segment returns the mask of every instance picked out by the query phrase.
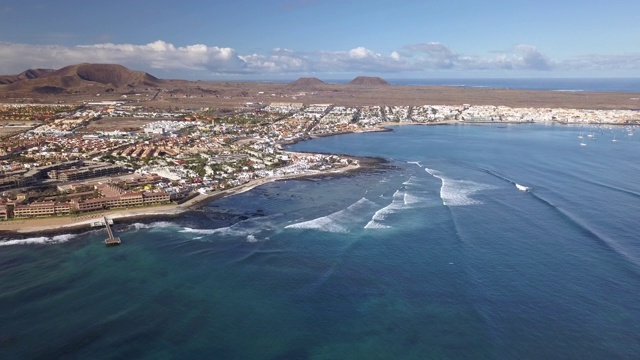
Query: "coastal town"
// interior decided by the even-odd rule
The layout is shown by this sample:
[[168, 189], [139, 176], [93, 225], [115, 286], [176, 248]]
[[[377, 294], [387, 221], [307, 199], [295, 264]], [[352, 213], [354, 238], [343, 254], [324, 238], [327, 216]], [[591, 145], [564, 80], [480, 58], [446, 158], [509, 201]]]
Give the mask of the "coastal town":
[[350, 107], [331, 104], [308, 104], [297, 102], [248, 103], [231, 108], [182, 108], [158, 109], [124, 101], [88, 101], [75, 104], [0, 104], [0, 221], [29, 218], [74, 216], [112, 210], [177, 204], [242, 186], [253, 181], [322, 174], [323, 172], [357, 168], [359, 160], [343, 156], [289, 152], [284, 149], [286, 145], [314, 137], [353, 132], [384, 131], [388, 125], [411, 124], [510, 123], [608, 124], [631, 125], [640, 122], [640, 112], [633, 110], [595, 110], [552, 108], [514, 108], [502, 106], [457, 105], [391, 106], [387, 105]]

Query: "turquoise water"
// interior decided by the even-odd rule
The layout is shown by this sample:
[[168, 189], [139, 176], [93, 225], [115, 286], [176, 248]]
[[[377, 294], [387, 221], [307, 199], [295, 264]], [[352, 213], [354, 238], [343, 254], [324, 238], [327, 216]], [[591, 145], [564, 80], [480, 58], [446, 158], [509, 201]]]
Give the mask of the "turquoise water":
[[[0, 251], [0, 358], [105, 358], [334, 359], [527, 359], [554, 358], [571, 359], [636, 358], [640, 351], [640, 239], [640, 177], [640, 141], [622, 129], [530, 125], [492, 126], [403, 126], [386, 133], [351, 134], [298, 143], [292, 149], [382, 157], [390, 161], [386, 167], [347, 176], [276, 182], [212, 203], [175, 220], [115, 225], [124, 245], [116, 248], [103, 248], [104, 230], [65, 236], [2, 240]], [[580, 132], [588, 146], [580, 146]]]

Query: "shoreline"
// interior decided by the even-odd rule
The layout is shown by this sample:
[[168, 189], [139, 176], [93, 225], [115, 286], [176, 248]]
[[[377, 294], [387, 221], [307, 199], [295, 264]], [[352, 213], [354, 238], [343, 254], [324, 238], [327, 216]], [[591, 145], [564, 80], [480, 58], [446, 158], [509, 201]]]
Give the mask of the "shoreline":
[[[358, 160], [358, 165], [350, 165], [326, 171], [286, 175], [255, 179], [236, 187], [206, 194], [198, 194], [182, 203], [161, 205], [146, 207], [108, 210], [76, 216], [19, 219], [0, 222], [0, 244], [7, 237], [22, 237], [26, 235], [37, 236], [52, 236], [73, 233], [81, 233], [93, 229], [99, 229], [103, 227], [91, 227], [93, 222], [102, 220], [105, 215], [113, 220], [119, 219], [119, 223], [132, 223], [137, 220], [162, 219], [170, 219], [203, 206], [204, 203], [249, 191], [254, 188], [269, 183], [284, 180], [294, 179], [298, 180], [331, 176], [344, 176], [349, 173], [379, 169], [389, 162], [385, 159], [373, 157], [358, 157], [345, 154], [323, 153], [317, 153], [321, 154], [342, 156]], [[315, 135], [305, 139], [284, 143], [282, 145], [292, 145], [301, 141], [354, 133], [385, 132], [393, 131], [392, 127], [413, 125], [434, 126], [486, 124], [529, 124], [533, 122], [468, 122], [452, 120], [433, 123], [396, 122], [385, 122], [378, 124], [373, 128], [362, 131], [350, 131]], [[573, 125], [555, 121], [554, 124]], [[615, 124], [623, 126], [627, 124]]]
[[349, 165], [327, 171], [286, 175], [255, 179], [236, 187], [206, 194], [199, 194], [181, 204], [171, 204], [148, 207], [108, 210], [76, 216], [21, 219], [0, 222], [0, 239], [0, 244], [4, 241], [11, 239], [38, 236], [52, 237], [58, 235], [83, 233], [93, 229], [100, 230], [102, 226], [94, 227], [90, 225], [94, 222], [102, 220], [105, 216], [119, 223], [132, 223], [138, 220], [163, 219], [171, 219], [198, 208], [206, 203], [252, 190], [257, 187], [268, 183], [292, 179], [299, 180], [333, 176], [343, 176], [361, 171], [373, 170], [388, 162], [384, 159], [380, 158], [351, 157], [350, 158], [358, 160], [358, 165]]

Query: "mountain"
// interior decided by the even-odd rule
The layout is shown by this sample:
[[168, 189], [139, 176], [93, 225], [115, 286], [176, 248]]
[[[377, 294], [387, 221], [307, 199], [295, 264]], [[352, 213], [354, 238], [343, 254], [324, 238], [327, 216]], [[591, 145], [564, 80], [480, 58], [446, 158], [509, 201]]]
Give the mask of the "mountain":
[[291, 87], [300, 88], [305, 88], [319, 86], [323, 85], [326, 83], [321, 80], [317, 78], [313, 77], [302, 77], [289, 84]]
[[379, 77], [374, 77], [358, 76], [348, 83], [346, 84], [351, 85], [363, 85], [370, 86], [385, 85], [389, 85], [389, 83], [381, 78]]
[[17, 74], [18, 80], [9, 83], [3, 88], [8, 91], [46, 93], [81, 92], [91, 89], [105, 91], [124, 90], [145, 87], [157, 87], [165, 82], [145, 72], [131, 70], [123, 66], [114, 64], [81, 64], [68, 66], [55, 71], [43, 70], [29, 70], [21, 74], [26, 74], [21, 78]]
[[0, 75], [0, 85], [9, 84], [28, 79], [33, 79], [41, 77], [46, 75], [55, 71], [56, 70], [50, 69], [30, 69], [16, 75]]

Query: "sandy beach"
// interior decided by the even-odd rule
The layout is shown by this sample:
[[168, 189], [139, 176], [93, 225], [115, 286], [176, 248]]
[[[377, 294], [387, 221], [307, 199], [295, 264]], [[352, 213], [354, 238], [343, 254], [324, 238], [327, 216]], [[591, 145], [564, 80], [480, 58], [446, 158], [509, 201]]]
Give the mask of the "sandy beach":
[[46, 234], [85, 229], [90, 228], [92, 223], [102, 220], [105, 216], [110, 219], [115, 220], [134, 219], [155, 217], [174, 216], [197, 207], [208, 201], [245, 192], [263, 184], [275, 181], [332, 175], [350, 172], [372, 166], [376, 163], [375, 159], [359, 159], [359, 163], [325, 171], [317, 171], [255, 179], [239, 186], [206, 194], [200, 194], [180, 204], [171, 204], [147, 207], [108, 210], [92, 213], [80, 214], [76, 216], [53, 217], [29, 219], [19, 219], [0, 222], [0, 235], [41, 233]]

